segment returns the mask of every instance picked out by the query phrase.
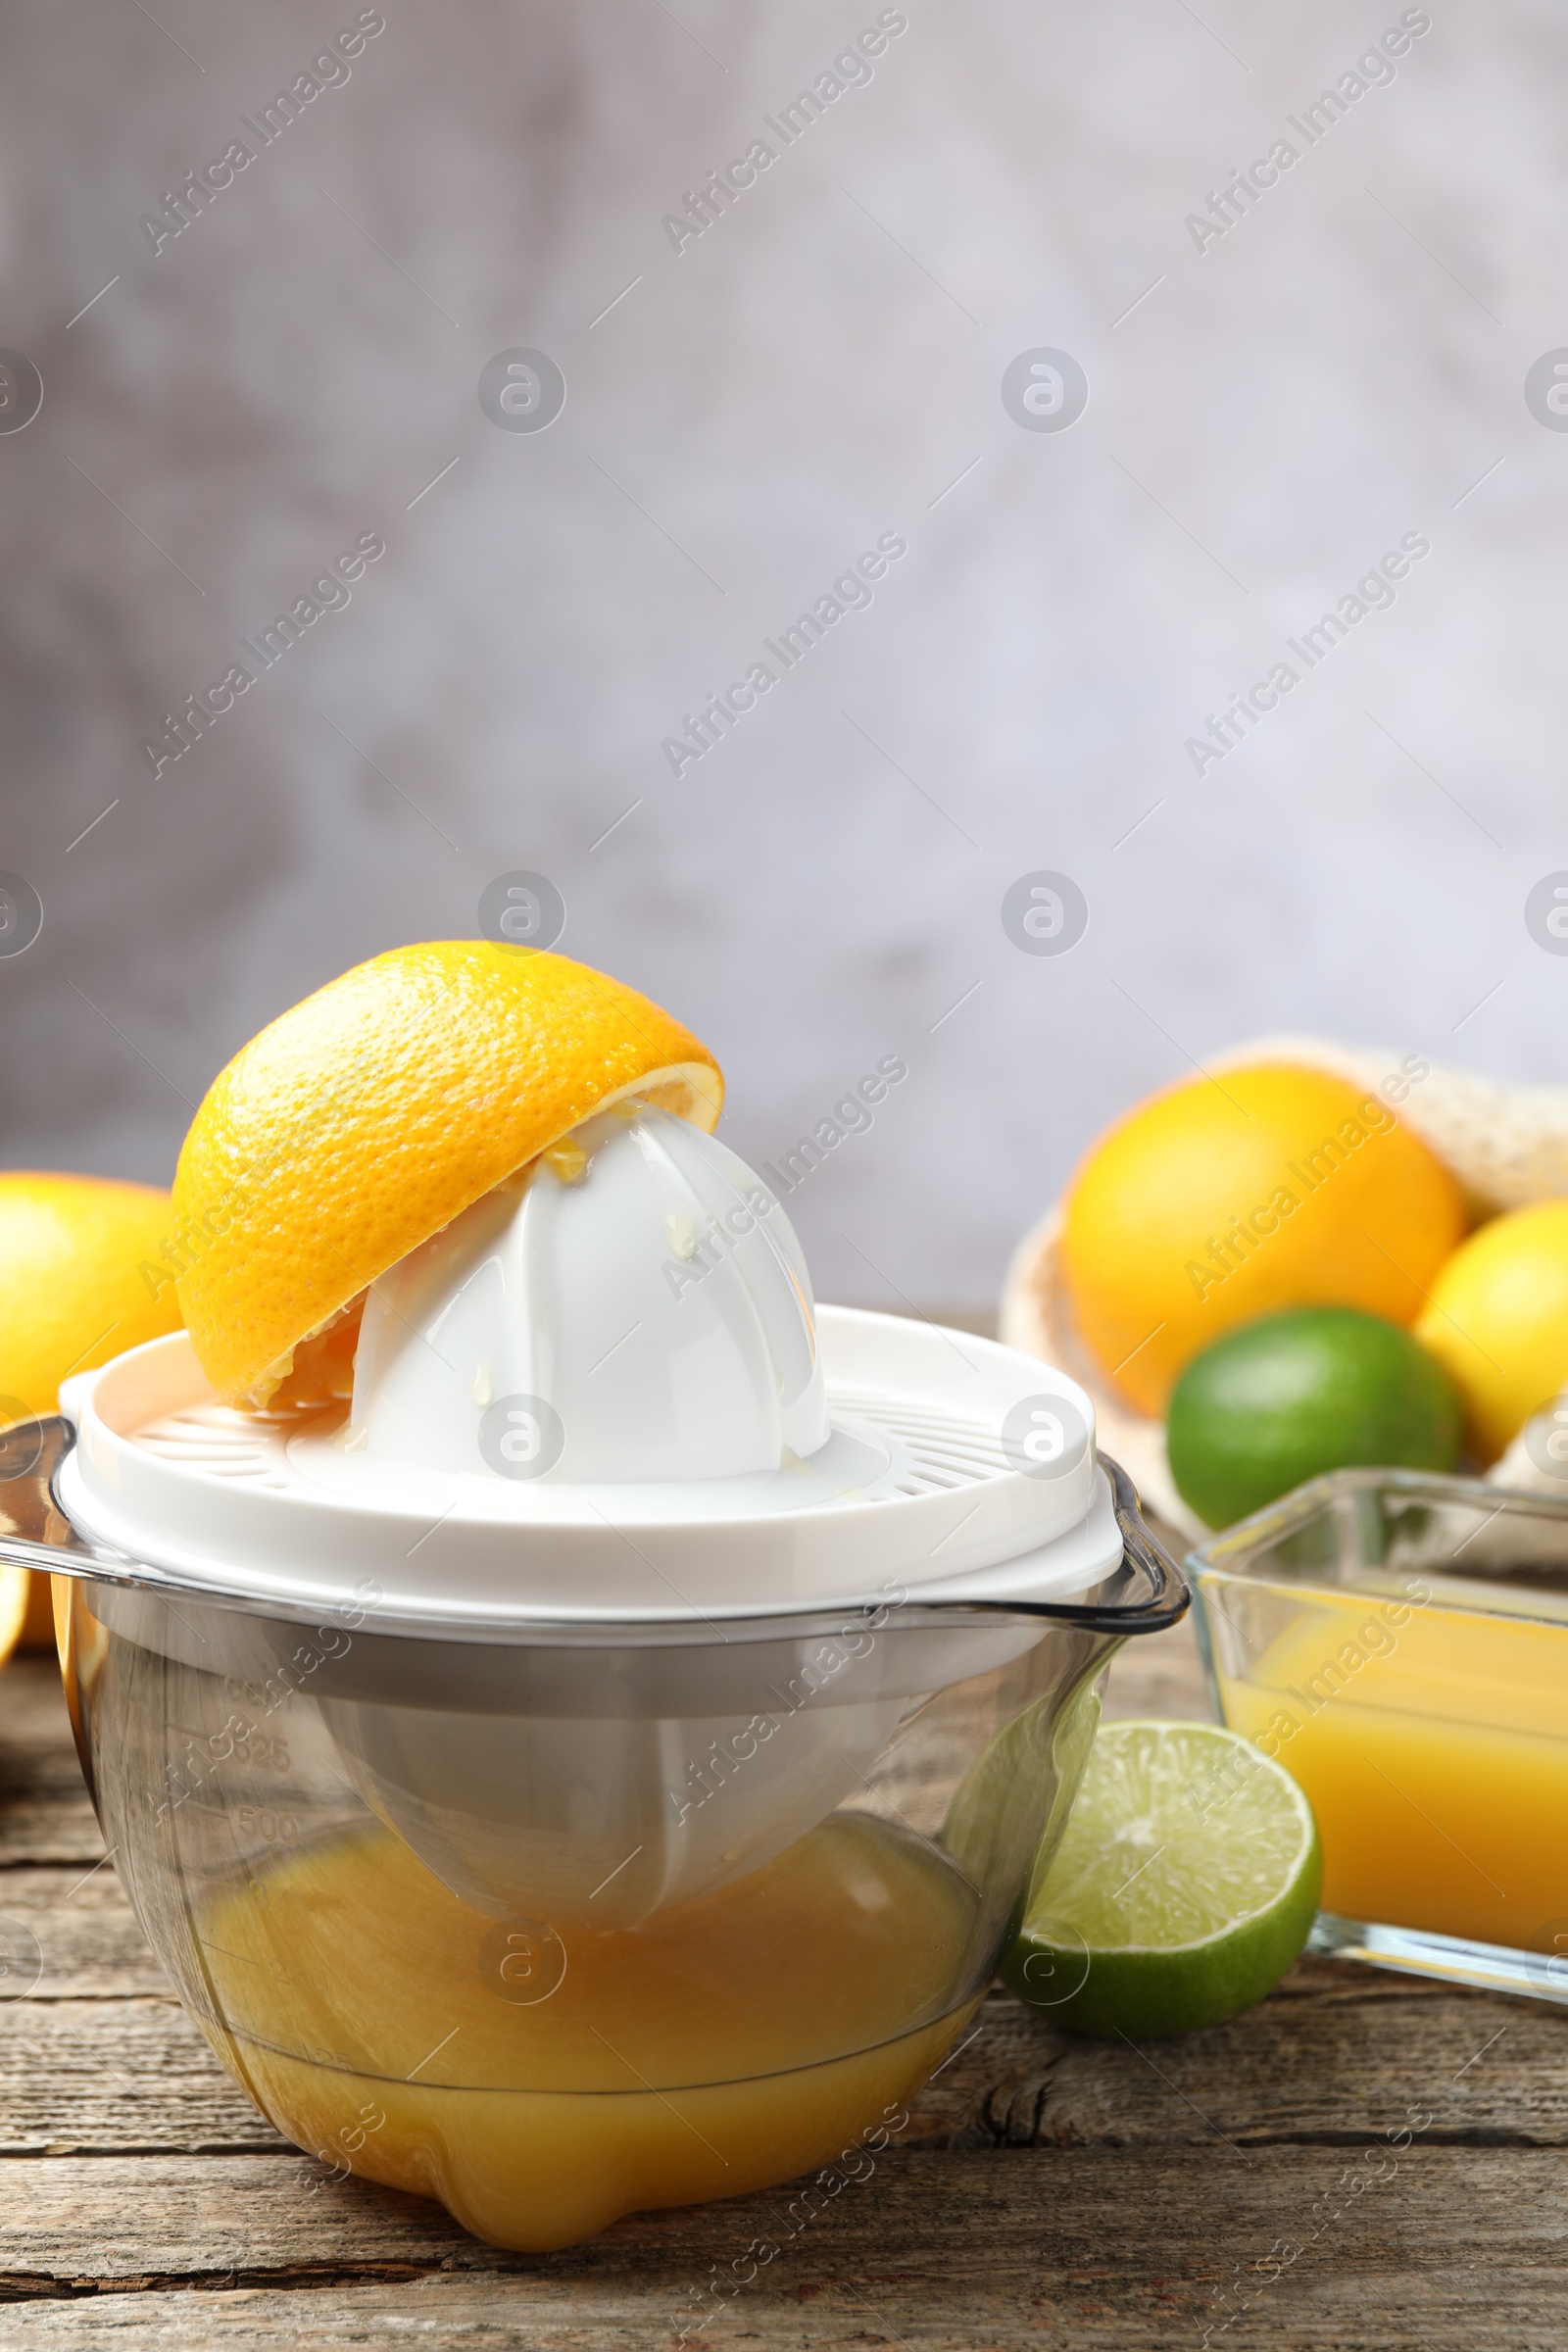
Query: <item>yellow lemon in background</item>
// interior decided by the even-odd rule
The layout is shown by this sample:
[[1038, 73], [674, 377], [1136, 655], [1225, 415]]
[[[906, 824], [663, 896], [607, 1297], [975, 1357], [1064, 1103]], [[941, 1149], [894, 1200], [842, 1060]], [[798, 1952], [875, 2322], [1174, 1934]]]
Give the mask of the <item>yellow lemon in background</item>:
[[[36, 1638], [38, 1628], [51, 1629], [52, 1621], [45, 1616], [50, 1589], [47, 1577], [32, 1577], [25, 1568], [0, 1562], [0, 1666], [4, 1663], [25, 1636], [28, 1647], [44, 1645]], [[42, 1597], [34, 1626], [31, 1596], [34, 1584]]]
[[[59, 1384], [71, 1373], [99, 1366], [132, 1346], [178, 1328], [180, 1317], [172, 1283], [155, 1270], [171, 1227], [171, 1196], [155, 1188], [72, 1173], [0, 1172], [0, 1426], [57, 1410]], [[0, 1569], [0, 1657], [11, 1646], [5, 1638], [9, 1607], [25, 1608], [27, 1646], [53, 1646], [48, 1579], [33, 1577], [29, 1603], [27, 1571]]]
[[1497, 1458], [1530, 1416], [1568, 1384], [1568, 1201], [1552, 1199], [1500, 1215], [1479, 1228], [1455, 1252], [1431, 1284], [1431, 1300], [1415, 1326], [1416, 1335], [1448, 1370], [1464, 1400], [1472, 1446], [1483, 1463]]
[[469, 940], [405, 946], [355, 967], [280, 1016], [240, 1052], [213, 1083], [192, 1123], [175, 1171], [172, 1268], [194, 1348], [212, 1385], [228, 1404], [278, 1409], [318, 1405], [350, 1393], [360, 1317], [368, 1284], [593, 1113], [634, 1094], [711, 1132], [722, 1104], [722, 1080], [710, 1053], [675, 1020], [630, 987], [560, 956]]
[[1300, 1305], [1341, 1303], [1410, 1325], [1421, 1311], [1435, 1273], [1465, 1230], [1459, 1191], [1451, 1174], [1380, 1097], [1304, 1065], [1261, 1064], [1180, 1085], [1135, 1107], [1090, 1151], [1068, 1191], [1061, 1244], [1063, 1272], [1079, 1332], [1101, 1364], [1137, 1408], [1158, 1415], [1183, 1365], [1224, 1332], [1259, 1314]]

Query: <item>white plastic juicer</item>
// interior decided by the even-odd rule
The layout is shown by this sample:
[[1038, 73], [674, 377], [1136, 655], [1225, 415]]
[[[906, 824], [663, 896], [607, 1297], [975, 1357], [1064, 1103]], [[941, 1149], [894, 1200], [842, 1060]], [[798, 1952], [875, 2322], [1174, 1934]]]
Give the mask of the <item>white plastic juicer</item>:
[[[1060, 1373], [990, 1343], [910, 1320], [814, 1305], [803, 1253], [782, 1208], [741, 1160], [693, 1125], [634, 1101], [593, 1118], [370, 1287], [348, 1414], [270, 1420], [218, 1404], [182, 1333], [69, 1383], [65, 1417], [0, 1439], [1, 1553], [77, 1580], [56, 1610], [78, 1741], [106, 1832], [148, 1933], [220, 2052], [284, 2131], [334, 2158], [333, 2099], [401, 2078], [351, 1982], [366, 1954], [326, 1928], [332, 1856], [393, 1832], [410, 1905], [445, 1922], [514, 2023], [483, 2058], [479, 2025], [416, 2092], [543, 2098], [573, 2017], [631, 2070], [584, 2085], [599, 2102], [576, 2202], [533, 2175], [522, 2144], [476, 2188], [452, 2122], [416, 2097], [403, 2134], [351, 2147], [353, 2168], [440, 2195], [471, 2227], [511, 2244], [563, 2243], [625, 2210], [789, 2176], [847, 2126], [859, 2091], [825, 2098], [747, 2165], [628, 2159], [638, 2083], [665, 2103], [755, 2072], [770, 2082], [904, 2051], [877, 2083], [919, 2079], [978, 1997], [1077, 1786], [1102, 1667], [1125, 1634], [1169, 1625], [1187, 1602], [1119, 1471], [1097, 1460], [1090, 1399]], [[761, 1960], [748, 1971], [742, 1914], [777, 1939], [783, 1887], [831, 1849], [835, 1914], [939, 1898], [928, 1974], [882, 2017], [869, 1982], [825, 2041], [769, 2072]], [[710, 1988], [712, 2074], [695, 2025], [675, 2060], [617, 1985], [620, 1956], [742, 1939]], [[329, 1891], [303, 1902], [274, 1964], [213, 1935], [238, 1891], [275, 1921], [302, 1869]], [[262, 1995], [245, 1966], [291, 1968], [312, 1947], [315, 1990]]]

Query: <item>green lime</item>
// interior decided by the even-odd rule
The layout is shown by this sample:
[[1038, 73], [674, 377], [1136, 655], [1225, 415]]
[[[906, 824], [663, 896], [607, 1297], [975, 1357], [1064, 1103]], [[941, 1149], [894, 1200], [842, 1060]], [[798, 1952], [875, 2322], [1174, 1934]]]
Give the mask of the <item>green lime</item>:
[[1200, 1724], [1150, 1721], [1102, 1726], [1064, 1835], [1002, 1969], [1018, 1996], [1079, 2033], [1139, 2040], [1188, 2032], [1231, 2018], [1270, 1991], [1302, 1948], [1313, 1922], [1321, 1886], [1321, 1857], [1311, 1806], [1293, 1779], [1237, 1733]]
[[1447, 1471], [1457, 1462], [1462, 1423], [1459, 1396], [1446, 1371], [1408, 1332], [1389, 1320], [1347, 1306], [1297, 1308], [1258, 1318], [1225, 1335], [1187, 1363], [1168, 1405], [1166, 1439], [1171, 1473], [1180, 1494], [1209, 1527], [1224, 1528], [1324, 1471], [1360, 1464]]

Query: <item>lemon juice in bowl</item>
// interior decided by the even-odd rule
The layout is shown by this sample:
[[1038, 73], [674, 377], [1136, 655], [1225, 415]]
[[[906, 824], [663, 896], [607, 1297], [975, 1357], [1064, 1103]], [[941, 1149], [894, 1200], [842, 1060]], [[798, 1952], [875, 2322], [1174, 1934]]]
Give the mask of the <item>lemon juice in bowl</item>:
[[[224, 2060], [270, 2116], [301, 2145], [392, 2185], [438, 2197], [478, 2235], [537, 2245], [572, 2243], [625, 2211], [741, 2193], [829, 2161], [905, 2101], [951, 2044], [974, 2003], [962, 1988], [978, 1898], [957, 1873], [889, 1824], [838, 1815], [732, 1887], [628, 1928], [564, 1930], [491, 1920], [436, 1886], [394, 1838], [370, 1835], [284, 1861], [203, 1917], [202, 1943], [223, 2024], [210, 2029]], [[386, 2071], [391, 2053], [410, 2062], [400, 2079]]]
[[[98, 1806], [133, 1903], [192, 2014], [266, 2114], [326, 2165], [439, 2197], [477, 2233], [518, 2248], [569, 2244], [628, 2209], [736, 2193], [828, 2162], [893, 2114], [960, 2034], [1017, 1919], [1040, 1851], [1066, 1820], [1110, 1649], [1186, 1605], [1119, 1476], [1096, 1461], [1090, 1401], [1057, 1372], [989, 1344], [886, 1317], [815, 1308], [796, 1236], [754, 1173], [710, 1138], [719, 1082], [702, 1047], [644, 1001], [564, 960], [459, 944], [377, 959], [263, 1034], [203, 1105], [177, 1184], [190, 1334], [153, 1343], [76, 1385], [34, 1480], [8, 1483], [12, 1548], [60, 1569], [67, 1685]], [[278, 1195], [316, 1220], [279, 1243]]]

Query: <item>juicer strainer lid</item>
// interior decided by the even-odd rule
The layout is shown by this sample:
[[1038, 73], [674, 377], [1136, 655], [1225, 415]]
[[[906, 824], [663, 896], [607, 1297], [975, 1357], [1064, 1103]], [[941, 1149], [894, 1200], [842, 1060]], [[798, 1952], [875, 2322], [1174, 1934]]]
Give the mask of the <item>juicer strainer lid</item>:
[[1095, 1452], [1093, 1403], [1056, 1369], [972, 1335], [872, 1312], [824, 1306], [815, 1309], [829, 1437], [811, 1455], [739, 1477], [591, 1486], [403, 1466], [345, 1450], [330, 1420], [281, 1422], [233, 1411], [217, 1402], [183, 1332], [151, 1342], [66, 1385], [61, 1399], [79, 1440], [59, 1473], [60, 1503], [91, 1544], [167, 1571], [190, 1587], [285, 1609], [334, 1605], [373, 1586], [378, 1617], [430, 1627], [487, 1620], [592, 1624], [772, 1616], [792, 1608], [887, 1604], [888, 1598], [1063, 1599], [1102, 1580], [1121, 1556], [1121, 1539]]

